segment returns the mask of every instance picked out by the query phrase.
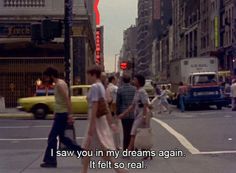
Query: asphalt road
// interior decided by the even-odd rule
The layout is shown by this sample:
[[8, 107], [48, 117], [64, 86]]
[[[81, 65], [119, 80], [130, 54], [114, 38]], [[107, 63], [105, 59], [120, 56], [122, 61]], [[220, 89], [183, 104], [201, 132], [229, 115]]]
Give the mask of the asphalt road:
[[[160, 115], [156, 114], [152, 121], [152, 127], [154, 138], [154, 145], [153, 150], [158, 152], [165, 151], [183, 151], [184, 157], [171, 157], [167, 159], [160, 156], [155, 157], [152, 161], [146, 161], [145, 164], [148, 168], [144, 169], [130, 169], [130, 172], [145, 173], [153, 173], [157, 172], [162, 173], [235, 173], [236, 167], [236, 114], [229, 109], [218, 110], [208, 109], [209, 110], [196, 111], [198, 110], [182, 113], [175, 111], [170, 115], [166, 114]], [[49, 132], [52, 120], [28, 120], [0, 119], [0, 173], [35, 173], [39, 172], [44, 173], [60, 173], [67, 172], [72, 173], [79, 172], [81, 165], [81, 161], [75, 157], [62, 157], [58, 158], [58, 169], [43, 169], [38, 166], [41, 162], [46, 145], [47, 136]], [[87, 120], [77, 120], [75, 125], [78, 143], [82, 142], [87, 124]], [[123, 160], [121, 157], [118, 162], [141, 162], [141, 158], [132, 158]], [[108, 169], [102, 170], [94, 169], [89, 172], [93, 173], [98, 172], [111, 173], [112, 171]]]

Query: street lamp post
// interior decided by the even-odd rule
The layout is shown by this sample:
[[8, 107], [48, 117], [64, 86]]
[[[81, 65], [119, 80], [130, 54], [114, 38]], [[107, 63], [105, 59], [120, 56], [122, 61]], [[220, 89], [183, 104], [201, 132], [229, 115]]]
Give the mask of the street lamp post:
[[[236, 56], [236, 10], [234, 10], [234, 20], [233, 18], [234, 23], [234, 27], [233, 40], [234, 40], [233, 47], [233, 58], [235, 58]], [[235, 63], [233, 63], [233, 66], [234, 70], [233, 68], [234, 73], [233, 73], [235, 76]], [[236, 0], [234, 0], [234, 8], [236, 8]]]
[[72, 22], [72, 18], [73, 0], [65, 0], [64, 3], [64, 58], [65, 76], [65, 80], [69, 88], [70, 88], [70, 69], [71, 63], [70, 65], [71, 55], [71, 50], [70, 52], [71, 47], [70, 38], [71, 38]]

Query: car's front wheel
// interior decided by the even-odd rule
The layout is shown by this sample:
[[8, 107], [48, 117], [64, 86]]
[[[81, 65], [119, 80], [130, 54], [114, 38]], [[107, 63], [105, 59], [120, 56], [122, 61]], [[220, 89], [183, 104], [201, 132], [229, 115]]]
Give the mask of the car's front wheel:
[[45, 119], [48, 113], [48, 109], [47, 106], [40, 104], [41, 105], [36, 105], [33, 109], [32, 111], [35, 119]]

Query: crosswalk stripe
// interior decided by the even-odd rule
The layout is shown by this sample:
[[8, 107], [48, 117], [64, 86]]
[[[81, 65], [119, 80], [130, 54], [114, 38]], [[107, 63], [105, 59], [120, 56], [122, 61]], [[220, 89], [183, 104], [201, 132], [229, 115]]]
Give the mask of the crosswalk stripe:
[[158, 123], [163, 127], [177, 139], [191, 154], [197, 154], [201, 152], [195, 147], [181, 134], [175, 130], [166, 123], [156, 118], [153, 118], [154, 121]]

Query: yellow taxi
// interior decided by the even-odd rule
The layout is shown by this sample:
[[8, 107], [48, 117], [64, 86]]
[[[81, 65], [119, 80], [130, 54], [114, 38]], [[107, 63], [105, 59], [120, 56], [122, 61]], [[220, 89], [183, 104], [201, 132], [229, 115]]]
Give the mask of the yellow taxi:
[[[48, 114], [53, 113], [55, 100], [53, 94], [49, 94], [51, 95], [42, 96], [38, 96], [22, 98], [18, 99], [18, 109], [24, 111], [33, 113], [35, 119], [44, 119], [46, 118]], [[88, 104], [86, 98], [88, 92], [91, 86], [89, 85], [74, 85], [76, 86], [71, 86], [71, 94], [72, 110], [73, 114], [87, 114], [88, 106]]]

